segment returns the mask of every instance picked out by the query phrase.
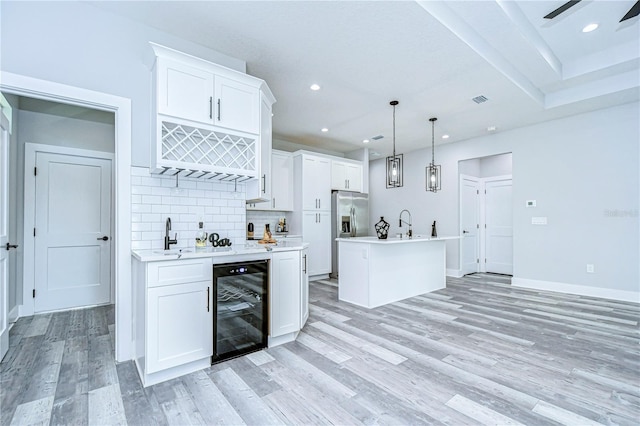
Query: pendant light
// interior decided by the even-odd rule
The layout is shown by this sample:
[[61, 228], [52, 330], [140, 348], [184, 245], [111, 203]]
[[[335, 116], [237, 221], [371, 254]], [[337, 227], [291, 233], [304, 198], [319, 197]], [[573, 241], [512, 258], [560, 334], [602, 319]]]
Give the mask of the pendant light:
[[434, 153], [435, 140], [434, 133], [435, 122], [438, 119], [434, 117], [429, 119], [432, 124], [432, 160], [430, 164], [426, 167], [426, 191], [436, 192], [441, 189], [441, 166], [435, 164]]
[[395, 100], [390, 102], [390, 104], [393, 108], [393, 155], [387, 157], [386, 166], [387, 177], [386, 182], [386, 187], [389, 188], [403, 187], [403, 154], [396, 155], [395, 146], [395, 108], [399, 102]]

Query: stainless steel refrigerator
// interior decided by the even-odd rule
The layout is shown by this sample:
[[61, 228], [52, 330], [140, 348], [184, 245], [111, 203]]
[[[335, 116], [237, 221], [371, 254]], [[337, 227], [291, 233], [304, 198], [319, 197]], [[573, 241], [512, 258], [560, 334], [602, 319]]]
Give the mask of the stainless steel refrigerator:
[[338, 243], [334, 240], [338, 237], [343, 238], [369, 236], [369, 209], [368, 194], [343, 191], [333, 191], [332, 196], [332, 269], [331, 277], [338, 278]]

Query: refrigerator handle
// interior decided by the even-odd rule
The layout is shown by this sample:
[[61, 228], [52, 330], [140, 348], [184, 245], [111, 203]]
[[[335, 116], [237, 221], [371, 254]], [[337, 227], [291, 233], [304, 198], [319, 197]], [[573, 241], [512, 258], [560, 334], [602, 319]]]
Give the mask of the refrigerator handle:
[[357, 235], [356, 220], [356, 210], [353, 206], [351, 209], [351, 224], [352, 222], [351, 231], [351, 236], [354, 237]]

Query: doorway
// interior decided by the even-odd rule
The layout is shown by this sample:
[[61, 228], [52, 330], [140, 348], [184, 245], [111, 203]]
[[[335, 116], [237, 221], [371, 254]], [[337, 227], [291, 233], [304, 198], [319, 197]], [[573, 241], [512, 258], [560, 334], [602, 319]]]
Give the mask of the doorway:
[[512, 158], [511, 153], [459, 161], [460, 227], [460, 274], [465, 275], [478, 272], [486, 272], [513, 275], [513, 230], [512, 173]]
[[[119, 362], [131, 359], [132, 349], [132, 340], [131, 263], [131, 130], [131, 100], [123, 97], [6, 72], [1, 72], [0, 89], [2, 93], [39, 99], [63, 104], [80, 106], [94, 110], [110, 112], [114, 115], [115, 137], [114, 183], [113, 200], [114, 222], [113, 235], [114, 271], [115, 309], [115, 359]], [[32, 315], [33, 311], [28, 305], [20, 304], [20, 316]]]

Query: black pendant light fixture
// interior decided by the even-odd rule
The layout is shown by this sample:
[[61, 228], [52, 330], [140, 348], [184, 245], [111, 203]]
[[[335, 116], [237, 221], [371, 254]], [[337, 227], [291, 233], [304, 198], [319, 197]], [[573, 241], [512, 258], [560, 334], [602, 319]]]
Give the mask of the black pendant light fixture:
[[387, 172], [386, 185], [387, 188], [395, 188], [403, 186], [403, 154], [396, 155], [395, 144], [395, 108], [399, 102], [395, 100], [390, 102], [390, 104], [393, 108], [393, 155], [387, 157], [386, 166], [386, 174]]
[[426, 191], [436, 192], [441, 190], [441, 166], [435, 164], [434, 153], [435, 140], [434, 133], [435, 122], [438, 119], [434, 117], [429, 119], [432, 124], [432, 160], [430, 164], [426, 167]]

